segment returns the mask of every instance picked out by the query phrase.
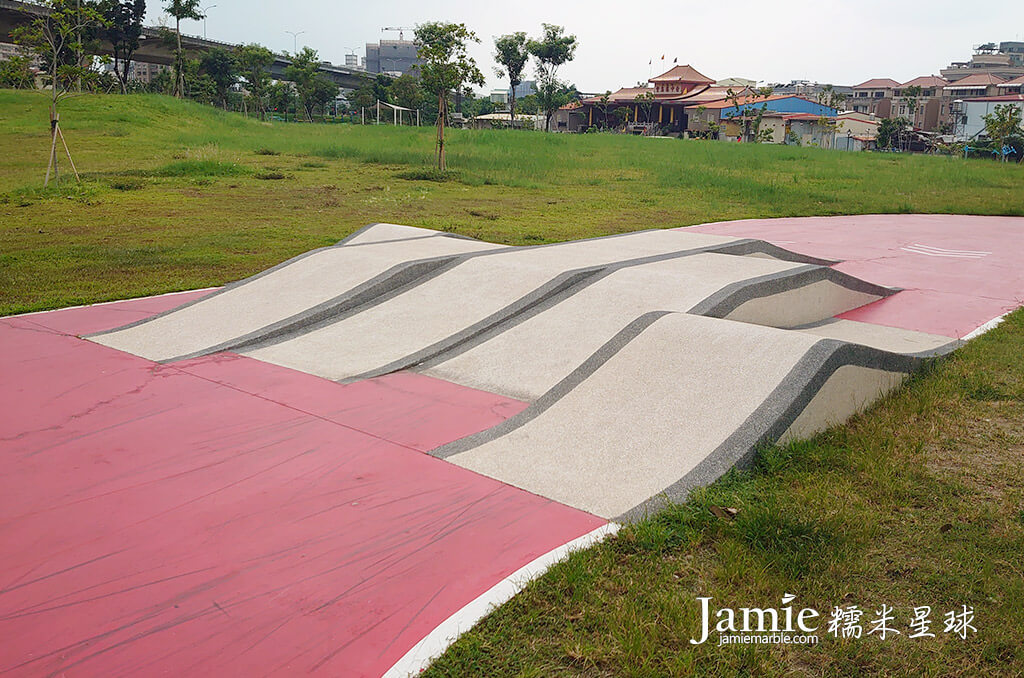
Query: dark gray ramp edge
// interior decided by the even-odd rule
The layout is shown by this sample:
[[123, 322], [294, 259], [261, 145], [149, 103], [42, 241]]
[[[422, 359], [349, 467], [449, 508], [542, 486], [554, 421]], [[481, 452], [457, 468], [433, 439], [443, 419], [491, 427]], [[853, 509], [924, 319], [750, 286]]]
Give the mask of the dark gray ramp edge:
[[751, 414], [742, 426], [684, 476], [657, 495], [616, 518], [617, 522], [632, 522], [648, 516], [672, 504], [684, 501], [692, 489], [710, 484], [735, 467], [743, 468], [750, 465], [759, 451], [779, 440], [829, 379], [839, 368], [847, 366], [862, 367], [909, 374], [916, 372], [927, 358], [919, 355], [904, 355], [825, 338], [813, 346], [759, 408]]
[[690, 309], [688, 313], [709, 317], [724, 318], [744, 303], [756, 298], [761, 298], [797, 289], [817, 282], [826, 281], [850, 290], [884, 298], [897, 293], [900, 289], [886, 287], [871, 283], [831, 268], [814, 265], [809, 265], [799, 269], [766, 275], [728, 285]]

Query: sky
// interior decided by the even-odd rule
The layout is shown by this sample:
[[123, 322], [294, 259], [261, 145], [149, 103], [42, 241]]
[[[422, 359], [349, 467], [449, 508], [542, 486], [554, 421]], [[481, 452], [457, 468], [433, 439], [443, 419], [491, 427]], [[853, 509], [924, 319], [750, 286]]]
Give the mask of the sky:
[[[364, 43], [398, 38], [397, 32], [382, 32], [382, 27], [405, 26], [440, 20], [465, 23], [482, 41], [469, 49], [488, 81], [485, 90], [508, 86], [494, 75], [493, 43], [496, 36], [516, 31], [538, 36], [543, 22], [561, 25], [580, 42], [574, 60], [560, 69], [560, 76], [584, 92], [601, 92], [634, 85], [670, 68], [674, 59], [690, 64], [710, 78], [742, 77], [770, 83], [801, 79], [849, 86], [877, 76], [905, 81], [921, 75], [936, 74], [953, 61], [968, 61], [975, 44], [1024, 39], [1024, 3], [1019, 0], [986, 0], [978, 5], [942, 0], [925, 3], [884, 0], [734, 0], [724, 3], [712, 2], [651, 0], [639, 6], [619, 0], [563, 1], [538, 0], [486, 1], [388, 0], [384, 2], [339, 2], [335, 0], [205, 0], [207, 37], [232, 43], [257, 42], [277, 51], [293, 51], [293, 45], [313, 47], [323, 59], [341, 65], [347, 52], [365, 56]], [[147, 23], [159, 23], [165, 0], [148, 0]], [[203, 22], [184, 21], [181, 32], [203, 35]], [[296, 40], [287, 31], [302, 32]]]

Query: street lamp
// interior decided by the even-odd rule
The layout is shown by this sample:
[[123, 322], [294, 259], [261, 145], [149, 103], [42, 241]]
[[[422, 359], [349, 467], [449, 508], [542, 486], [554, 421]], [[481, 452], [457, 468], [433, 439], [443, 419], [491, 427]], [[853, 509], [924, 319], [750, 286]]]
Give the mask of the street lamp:
[[203, 17], [203, 26], [204, 32], [203, 34], [204, 40], [207, 39], [207, 28], [206, 17], [208, 9], [216, 8], [217, 6], [216, 4], [212, 4], [201, 8], [201, 10]]
[[285, 32], [293, 36], [293, 56], [297, 51], [297, 39], [298, 35], [304, 34], [306, 31], [301, 31], [295, 32], [286, 30]]

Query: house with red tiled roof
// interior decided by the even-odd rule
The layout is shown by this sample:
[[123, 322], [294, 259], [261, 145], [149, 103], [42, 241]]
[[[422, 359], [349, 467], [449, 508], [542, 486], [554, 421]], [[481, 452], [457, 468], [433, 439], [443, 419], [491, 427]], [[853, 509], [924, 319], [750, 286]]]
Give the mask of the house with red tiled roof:
[[996, 96], [1000, 94], [998, 85], [1005, 83], [1006, 79], [991, 73], [977, 73], [966, 76], [942, 88], [948, 95], [954, 98], [991, 96]]
[[1011, 94], [1024, 92], [1024, 76], [1019, 76], [1019, 77], [997, 84], [997, 88], [1001, 94]]
[[853, 86], [853, 92], [850, 101], [852, 110], [882, 118], [891, 116], [892, 105], [892, 93], [894, 89], [900, 86], [899, 82], [889, 78], [874, 78]]
[[944, 78], [932, 75], [915, 77], [893, 89], [892, 116], [909, 119], [913, 128], [928, 131], [937, 131], [949, 126], [951, 122], [951, 99], [943, 89], [951, 83]]

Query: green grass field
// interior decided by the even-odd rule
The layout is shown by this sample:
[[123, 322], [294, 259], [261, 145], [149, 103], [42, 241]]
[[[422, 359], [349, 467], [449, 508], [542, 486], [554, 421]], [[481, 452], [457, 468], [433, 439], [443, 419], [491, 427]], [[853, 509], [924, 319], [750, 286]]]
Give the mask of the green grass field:
[[834, 153], [811, 148], [746, 145], [602, 135], [550, 135], [526, 132], [451, 131], [450, 161], [457, 178], [443, 182], [414, 179], [433, 161], [432, 129], [337, 125], [272, 124], [161, 96], [86, 96], [65, 101], [61, 123], [86, 182], [46, 192], [41, 190], [49, 146], [46, 98], [33, 92], [0, 91], [0, 314], [42, 309], [221, 284], [258, 271], [305, 250], [333, 242], [369, 222], [388, 221], [449, 230], [495, 242], [524, 244], [749, 217], [895, 212], [1024, 214], [1020, 191], [1024, 168], [956, 158]]
[[[764, 452], [753, 469], [731, 474], [679, 506], [624, 529], [617, 538], [569, 558], [465, 636], [427, 672], [429, 676], [863, 676], [1024, 676], [1024, 312], [1016, 312], [1001, 326], [926, 370], [865, 414], [812, 440]], [[809, 149], [595, 135], [576, 136], [507, 132], [452, 132], [449, 160], [458, 173], [447, 182], [417, 180], [432, 159], [431, 130], [259, 123], [193, 104], [152, 96], [84, 97], [67, 102], [63, 124], [86, 183], [41, 191], [47, 146], [45, 99], [30, 93], [0, 91], [0, 314], [221, 284], [266, 268], [306, 249], [334, 242], [364, 224], [380, 220], [445, 229], [496, 242], [524, 244], [746, 217], [886, 212], [947, 212], [1024, 215], [1024, 168], [953, 158], [839, 153]], [[797, 604], [826, 612], [836, 605], [860, 605], [867, 621], [884, 604], [896, 608], [904, 634], [894, 639], [833, 640], [824, 632], [819, 646], [694, 646], [699, 595], [728, 606], [777, 606], [785, 592], [798, 595]], [[964, 603], [975, 608], [977, 632], [965, 640], [942, 633], [942, 614]], [[931, 605], [936, 639], [906, 639], [908, 607]], [[737, 508], [735, 519], [715, 517], [711, 507]]]

